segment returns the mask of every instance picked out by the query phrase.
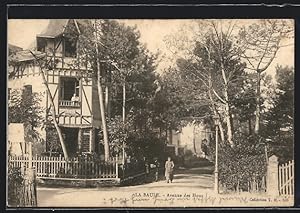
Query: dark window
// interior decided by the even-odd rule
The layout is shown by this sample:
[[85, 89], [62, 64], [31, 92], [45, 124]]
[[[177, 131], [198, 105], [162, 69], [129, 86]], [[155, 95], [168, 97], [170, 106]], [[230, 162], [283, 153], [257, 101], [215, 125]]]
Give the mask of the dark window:
[[37, 41], [37, 50], [43, 52], [45, 52], [45, 48], [47, 43], [45, 38], [39, 38], [38, 36]]
[[30, 96], [32, 93], [32, 85], [25, 85], [24, 87], [24, 91], [23, 92], [24, 96]]
[[67, 38], [67, 36], [64, 40], [65, 44], [65, 57], [72, 57], [72, 58], [76, 57], [76, 39], [74, 38]]
[[60, 99], [63, 100], [67, 100], [71, 101], [72, 98], [75, 93], [78, 98], [79, 96], [79, 81], [78, 79], [69, 77], [71, 78], [66, 77], [68, 78], [61, 78], [60, 96]]
[[23, 89], [22, 97], [24, 101], [26, 101], [28, 103], [32, 103], [32, 85], [25, 85]]

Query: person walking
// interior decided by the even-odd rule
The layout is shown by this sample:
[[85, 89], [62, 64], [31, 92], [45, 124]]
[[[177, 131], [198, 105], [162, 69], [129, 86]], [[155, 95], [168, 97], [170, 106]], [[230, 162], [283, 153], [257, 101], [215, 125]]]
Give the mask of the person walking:
[[165, 176], [168, 184], [170, 181], [172, 184], [173, 179], [173, 175], [174, 165], [175, 167], [173, 160], [172, 162], [171, 157], [168, 157], [168, 159], [165, 164]]
[[155, 180], [157, 183], [159, 176], [159, 170], [160, 164], [157, 158], [156, 157], [154, 162], [155, 166]]

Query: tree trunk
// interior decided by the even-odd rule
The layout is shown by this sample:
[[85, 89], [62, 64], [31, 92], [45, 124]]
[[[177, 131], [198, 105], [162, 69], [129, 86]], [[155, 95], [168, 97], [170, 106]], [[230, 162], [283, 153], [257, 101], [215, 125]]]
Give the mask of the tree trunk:
[[248, 127], [249, 135], [253, 134], [252, 133], [252, 129], [251, 125], [252, 127], [251, 118], [249, 118], [248, 121]]
[[225, 105], [225, 110], [226, 110], [225, 114], [226, 118], [224, 119], [226, 119], [227, 129], [227, 139], [231, 146], [233, 146], [233, 133], [232, 122], [230, 108], [228, 101]]
[[60, 127], [58, 125], [56, 118], [56, 112], [54, 103], [53, 98], [51, 94], [50, 90], [46, 81], [44, 74], [42, 74], [43, 80], [43, 84], [46, 86], [47, 90], [48, 96], [50, 100], [51, 109], [52, 113], [51, 112], [53, 119], [53, 123], [58, 134], [59, 140], [62, 147], [63, 152], [65, 159], [68, 159], [68, 154], [67, 150], [62, 134]]
[[197, 153], [195, 139], [195, 122], [193, 125], [193, 145], [194, 153], [196, 154]]
[[[126, 87], [125, 78], [122, 86], [123, 92], [122, 108], [122, 119], [124, 127], [125, 127], [126, 119], [126, 110], [125, 112], [126, 108]], [[123, 140], [122, 146], [122, 150], [123, 162], [123, 166], [125, 163], [125, 144]]]
[[107, 117], [109, 120], [111, 116], [111, 112], [110, 97], [110, 84], [111, 83], [107, 82], [105, 88], [105, 107], [107, 115]]
[[126, 117], [126, 86], [125, 79], [122, 86], [123, 90], [123, 96], [122, 111], [122, 116], [123, 122], [125, 125]]
[[33, 53], [33, 52], [30, 51], [30, 52], [34, 57], [37, 61], [41, 71], [42, 81], [43, 79], [43, 84], [45, 85], [48, 97], [49, 97], [50, 102], [50, 106], [51, 112], [53, 119], [53, 123], [58, 134], [59, 139], [62, 149], [65, 159], [68, 159], [68, 154], [67, 150], [62, 134], [60, 127], [58, 125], [56, 118], [56, 113], [55, 106], [52, 95], [47, 83], [43, 69], [39, 61]]
[[211, 90], [212, 84], [211, 80], [211, 76], [210, 75], [209, 82], [208, 81], [210, 89], [209, 87], [208, 92], [208, 93], [211, 104], [212, 109], [215, 117], [216, 116], [217, 116], [219, 120], [218, 124], [221, 138], [221, 141], [224, 142], [225, 140], [224, 130], [223, 128], [220, 114], [219, 114], [215, 105], [215, 103], [212, 96]]
[[255, 125], [254, 132], [255, 134], [259, 134], [260, 126], [260, 115], [261, 117], [260, 108], [260, 88], [261, 76], [260, 72], [257, 72], [257, 79], [256, 96], [256, 104], [255, 121]]
[[101, 120], [102, 124], [103, 133], [104, 149], [105, 161], [108, 161], [109, 159], [109, 149], [108, 136], [106, 120], [105, 110], [103, 100], [103, 92], [101, 83], [100, 68], [100, 64], [98, 58], [97, 59], [97, 80], [98, 94], [100, 105]]
[[105, 82], [106, 80], [105, 85], [105, 109], [107, 118], [110, 119], [111, 117], [111, 73], [108, 71], [106, 71], [105, 74]]
[[107, 83], [105, 85], [105, 106], [106, 114], [108, 114], [108, 91], [109, 89]]
[[100, 106], [101, 119], [102, 125], [103, 134], [104, 148], [104, 156], [106, 163], [109, 159], [109, 150], [108, 133], [107, 128], [105, 111], [104, 102], [103, 91], [101, 81], [101, 72], [100, 67], [99, 52], [98, 47], [97, 32], [96, 25], [95, 28], [95, 40], [96, 52], [97, 74], [97, 80], [98, 94]]
[[230, 107], [229, 103], [228, 88], [228, 82], [225, 73], [224, 65], [222, 61], [221, 66], [221, 70], [224, 83], [224, 91], [225, 105], [225, 116], [227, 127], [227, 139], [231, 146], [233, 146], [233, 129], [231, 115]]
[[[224, 131], [221, 120], [218, 125], [220, 133], [221, 139], [224, 143], [225, 140], [225, 136]], [[220, 121], [220, 118], [219, 119]]]
[[221, 141], [224, 142], [225, 140], [224, 127], [223, 129], [221, 117], [216, 108], [214, 104], [212, 104], [212, 108], [213, 110], [214, 116], [218, 117], [219, 123], [218, 121], [219, 132], [220, 130]]

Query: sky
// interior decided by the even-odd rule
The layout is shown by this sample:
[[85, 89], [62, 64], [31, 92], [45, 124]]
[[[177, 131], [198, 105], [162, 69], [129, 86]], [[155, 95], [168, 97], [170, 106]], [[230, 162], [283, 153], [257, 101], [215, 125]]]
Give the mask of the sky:
[[[155, 53], [159, 50], [163, 55], [172, 56], [166, 45], [164, 41], [165, 37], [171, 34], [175, 34], [180, 27], [185, 24], [190, 24], [192, 20], [186, 19], [182, 20], [174, 19], [170, 20], [166, 19], [165, 20], [153, 19], [142, 19], [136, 20], [123, 20], [120, 21], [131, 26], [136, 25], [141, 34], [140, 41], [146, 45], [150, 51]], [[42, 32], [47, 26], [50, 20], [42, 19], [28, 19], [24, 20], [18, 19], [10, 19], [8, 22], [8, 43], [11, 44], [16, 45], [25, 49], [29, 48], [30, 46], [35, 40], [36, 35]], [[283, 65], [294, 66], [294, 50], [293, 39], [287, 43], [292, 45], [287, 46], [280, 49], [275, 59], [267, 71], [269, 74], [274, 75], [274, 69], [277, 64]], [[159, 64], [158, 69], [161, 70], [167, 66], [171, 65], [171, 60], [161, 57]], [[238, 20], [244, 22], [248, 20], [246, 20]]]

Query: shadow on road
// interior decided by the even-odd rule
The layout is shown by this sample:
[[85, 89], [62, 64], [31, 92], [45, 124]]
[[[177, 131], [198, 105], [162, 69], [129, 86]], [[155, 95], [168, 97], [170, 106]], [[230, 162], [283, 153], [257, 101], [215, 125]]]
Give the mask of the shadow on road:
[[[193, 186], [189, 185], [190, 186], [184, 185], [179, 185], [174, 182], [175, 183], [164, 185], [159, 186], [160, 189], [165, 188], [163, 189], [179, 188], [184, 188], [186, 189], [188, 187], [199, 188], [206, 189], [210, 189], [213, 187], [205, 185], [195, 184]], [[145, 190], [148, 189], [156, 189], [159, 187], [155, 186], [148, 186], [144, 188]]]
[[[198, 177], [198, 175], [184, 174], [185, 175], [181, 174], [175, 174], [175, 178], [178, 179], [193, 179]], [[204, 178], [211, 179], [211, 175], [206, 174], [202, 174], [204, 175], [201, 175], [201, 179], [206, 179]]]
[[180, 168], [175, 171], [176, 173], [181, 174], [194, 174], [198, 175], [209, 174], [209, 175], [213, 174], [214, 168], [213, 166], [207, 166], [205, 167], [188, 168]]

